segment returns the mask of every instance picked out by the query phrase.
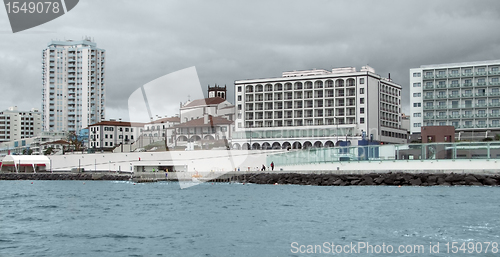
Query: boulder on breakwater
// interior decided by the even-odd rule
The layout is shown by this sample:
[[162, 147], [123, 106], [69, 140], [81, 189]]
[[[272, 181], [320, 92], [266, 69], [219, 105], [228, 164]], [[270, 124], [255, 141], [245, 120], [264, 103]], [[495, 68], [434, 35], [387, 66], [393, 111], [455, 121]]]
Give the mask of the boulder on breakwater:
[[487, 175], [447, 173], [440, 174], [424, 173], [412, 174], [414, 173], [394, 173], [390, 172], [388, 173], [352, 174], [310, 174], [288, 173], [266, 173], [239, 175], [231, 177], [230, 181], [237, 181], [243, 183], [268, 184], [291, 184], [304, 185], [327, 186], [372, 186], [376, 185], [397, 186], [459, 186], [495, 186], [500, 185], [500, 175]]

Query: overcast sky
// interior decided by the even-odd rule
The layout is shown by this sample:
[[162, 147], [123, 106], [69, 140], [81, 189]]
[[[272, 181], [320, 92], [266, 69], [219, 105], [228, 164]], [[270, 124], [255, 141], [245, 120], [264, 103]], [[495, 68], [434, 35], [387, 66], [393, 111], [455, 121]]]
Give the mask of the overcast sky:
[[[276, 1], [194, 0], [164, 1], [81, 0], [75, 8], [63, 16], [40, 26], [22, 32], [12, 33], [5, 9], [0, 11], [0, 110], [15, 105], [24, 110], [41, 107], [41, 57], [42, 51], [51, 40], [80, 39], [85, 36], [93, 37], [98, 47], [106, 50], [106, 62], [107, 118], [128, 118], [127, 103], [129, 95], [142, 85], [167, 74], [192, 66], [196, 67], [202, 87], [216, 83], [229, 86], [230, 102], [234, 100], [234, 80], [279, 77], [283, 71], [352, 66], [358, 68], [368, 64], [385, 78], [389, 72], [393, 80], [403, 86], [403, 97], [408, 100], [409, 68], [430, 64], [500, 59], [500, 1], [459, 0], [439, 1], [379, 1], [290, 0]], [[403, 101], [403, 111], [409, 112], [408, 101]], [[185, 99], [175, 99], [176, 103], [187, 100], [189, 92], [185, 92]]]

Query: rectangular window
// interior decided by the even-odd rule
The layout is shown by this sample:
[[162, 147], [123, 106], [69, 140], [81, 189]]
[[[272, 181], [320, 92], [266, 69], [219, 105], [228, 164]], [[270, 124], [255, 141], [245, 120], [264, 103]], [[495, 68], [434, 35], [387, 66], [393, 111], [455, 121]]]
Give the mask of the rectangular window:
[[364, 108], [360, 108], [360, 114], [364, 114], [365, 113], [365, 109]]
[[421, 93], [413, 93], [413, 97], [421, 97]]
[[242, 87], [240, 86], [238, 86], [238, 92], [242, 92]]
[[360, 124], [364, 124], [365, 122], [365, 118], [360, 118]]
[[360, 78], [359, 82], [360, 84], [364, 84], [364, 78]]
[[242, 96], [240, 95], [238, 95], [238, 99], [237, 97], [238, 101], [240, 101], [242, 100]]
[[360, 94], [364, 94], [364, 88], [360, 88]]
[[421, 103], [415, 103], [414, 102], [413, 107], [421, 107]]
[[417, 83], [413, 83], [413, 87], [421, 87], [421, 83], [419, 82]]
[[364, 104], [364, 98], [360, 98], [360, 104]]
[[421, 117], [421, 113], [415, 113], [414, 112], [413, 117]]
[[414, 122], [413, 127], [421, 127], [421, 123], [415, 123]]
[[238, 106], [238, 110], [242, 110], [242, 105], [240, 103]]
[[413, 73], [413, 77], [421, 77], [421, 73], [419, 72], [415, 72], [417, 73]]

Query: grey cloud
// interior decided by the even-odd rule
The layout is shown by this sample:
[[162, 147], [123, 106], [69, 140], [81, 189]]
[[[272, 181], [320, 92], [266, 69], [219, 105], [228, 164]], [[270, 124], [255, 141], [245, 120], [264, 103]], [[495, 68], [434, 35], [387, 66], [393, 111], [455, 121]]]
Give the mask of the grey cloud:
[[[228, 86], [231, 101], [234, 80], [280, 76], [282, 71], [347, 66], [360, 67], [367, 64], [375, 68], [378, 73], [384, 76], [390, 73], [395, 82], [408, 89], [408, 69], [425, 64], [500, 59], [499, 36], [495, 29], [499, 27], [500, 1], [329, 1], [323, 0], [307, 1], [107, 1], [83, 0], [69, 13], [36, 29], [13, 34], [0, 34], [0, 89], [14, 91], [14, 97], [3, 101], [0, 109], [16, 103], [26, 109], [41, 106], [41, 51], [51, 39], [78, 39], [86, 35], [94, 37], [97, 45], [107, 51], [106, 77], [108, 114], [127, 116], [127, 100], [130, 94], [140, 86], [166, 74], [192, 66], [196, 66], [202, 88], [215, 83]], [[0, 11], [0, 25], [9, 25], [5, 21], [6, 15]], [[180, 92], [178, 97], [185, 101], [189, 92]], [[409, 97], [407, 89], [402, 96]], [[48, 34], [39, 31], [55, 31]]]

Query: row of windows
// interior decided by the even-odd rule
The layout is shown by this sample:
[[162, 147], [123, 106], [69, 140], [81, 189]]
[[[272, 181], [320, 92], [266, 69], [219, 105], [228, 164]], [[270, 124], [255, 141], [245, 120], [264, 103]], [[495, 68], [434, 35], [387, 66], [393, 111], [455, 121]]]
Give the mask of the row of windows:
[[[461, 69], [465, 74], [472, 73], [474, 70], [479, 73], [486, 72], [488, 68], [484, 67], [478, 67], [474, 68], [470, 67], [467, 67], [463, 68], [450, 68], [449, 70], [449, 74], [454, 75], [459, 75]], [[500, 70], [499, 66], [494, 66], [489, 69], [489, 71], [494, 73], [499, 72], [500, 72]], [[438, 70], [437, 69], [436, 74], [442, 76], [446, 75], [446, 70]], [[434, 71], [425, 71], [425, 76], [432, 76], [434, 75]], [[416, 72], [411, 75], [414, 77], [421, 77], [421, 73], [420, 72]]]
[[[283, 84], [279, 83], [274, 84], [274, 88], [272, 84], [265, 84], [264, 86], [260, 84], [255, 85], [255, 87], [252, 85], [248, 85], [244, 88], [246, 92], [254, 92], [273, 91], [292, 90], [292, 89], [296, 90], [317, 88], [321, 88], [326, 87], [326, 88], [333, 87], [355, 86], [355, 79], [350, 78], [346, 80], [342, 79], [336, 79], [335, 82], [332, 80], [325, 80], [327, 81], [318, 80], [314, 82], [314, 87], [312, 81], [307, 81], [303, 83], [301, 82], [295, 82], [292, 86], [292, 83], [288, 82]], [[359, 79], [360, 84], [364, 84], [364, 77]], [[238, 92], [242, 92], [242, 86], [238, 86], [237, 89]]]
[[[256, 93], [258, 94], [250, 93], [245, 93], [245, 101], [260, 101], [267, 100], [265, 101], [272, 100], [281, 100], [286, 99], [284, 100], [299, 99], [315, 98], [332, 97], [339, 97], [350, 96], [355, 97], [356, 95], [354, 89], [350, 89], [346, 90], [342, 89], [330, 90], [319, 90], [314, 90], [289, 92], [265, 93]], [[237, 101], [242, 101], [242, 95], [237, 95]], [[364, 88], [360, 88], [359, 94], [364, 94]]]
[[[108, 142], [104, 142], [104, 147], [109, 147], [107, 146], [111, 147], [113, 146], [113, 142], [109, 142], [108, 144]], [[99, 147], [99, 142], [91, 142], [91, 145], [89, 146], [94, 147]]]
[[[122, 132], [124, 130], [124, 132], [133, 132], [133, 128], [130, 128], [126, 127], [125, 130], [123, 127], [119, 127], [121, 128], [118, 128], [118, 131]], [[114, 127], [104, 127], [104, 131], [114, 131]], [[97, 127], [94, 127], [90, 130], [93, 132], [99, 131], [99, 126], [95, 126]]]
[[[468, 74], [466, 73], [471, 73], [474, 71], [478, 72], [479, 73], [488, 71], [486, 67], [477, 67], [473, 68], [471, 67], [467, 67], [465, 68], [460, 68], [462, 69], [456, 68], [454, 68], [450, 69], [449, 74], [455, 75], [459, 75], [461, 69], [463, 73]], [[446, 70], [436, 70], [435, 72], [433, 71], [425, 71], [425, 76], [432, 76], [435, 74], [444, 76], [445, 74], [446, 76]], [[489, 69], [489, 71], [494, 72], [499, 72], [499, 68], [498, 66], [494, 66]]]
[[[456, 128], [473, 128], [478, 127], [476, 128], [495, 127], [500, 127], [500, 120], [496, 119], [494, 120], [490, 120], [491, 123], [488, 124], [486, 120], [477, 120], [475, 124], [472, 120], [462, 121], [464, 122], [453, 121], [449, 122], [445, 121], [437, 122], [427, 122], [426, 121], [425, 126], [436, 126], [434, 125], [442, 126], [453, 126]], [[422, 123], [413, 123], [413, 127], [417, 128], [422, 126]]]
[[381, 133], [382, 136], [386, 136], [396, 138], [407, 139], [407, 134], [397, 133], [398, 132], [393, 132], [382, 130]]
[[[462, 112], [457, 110], [439, 111], [435, 112], [433, 111], [429, 111], [425, 112], [425, 117], [434, 117], [435, 113], [438, 117], [444, 117], [448, 115], [448, 114], [452, 116], [450, 118], [461, 116], [460, 115], [462, 114], [466, 116], [464, 117], [471, 116], [472, 116], [476, 114], [480, 116], [477, 117], [486, 117], [481, 115], [487, 115], [487, 110], [483, 109], [481, 109], [474, 113], [472, 110], [463, 110]], [[500, 115], [500, 110], [498, 109], [492, 109], [490, 113], [493, 115]], [[415, 113], [414, 112], [413, 117], [422, 117], [422, 113], [418, 112], [420, 113]]]
[[[269, 110], [276, 109], [274, 110], [289, 109], [295, 109], [310, 108], [317, 107], [315, 108], [328, 107], [334, 107], [334, 100], [327, 100], [324, 102], [321, 98], [320, 100], [292, 101], [288, 101], [283, 104], [282, 102], [278, 102], [258, 103], [255, 104], [251, 103], [247, 103], [246, 106], [245, 111], [253, 111], [255, 106], [255, 110]], [[347, 102], [342, 99], [336, 99], [335, 106], [339, 107], [348, 106], [355, 106], [355, 102], [354, 99], [347, 101]], [[365, 104], [365, 98], [359, 98], [359, 104]], [[242, 104], [237, 104], [237, 110], [240, 111], [242, 110]]]

